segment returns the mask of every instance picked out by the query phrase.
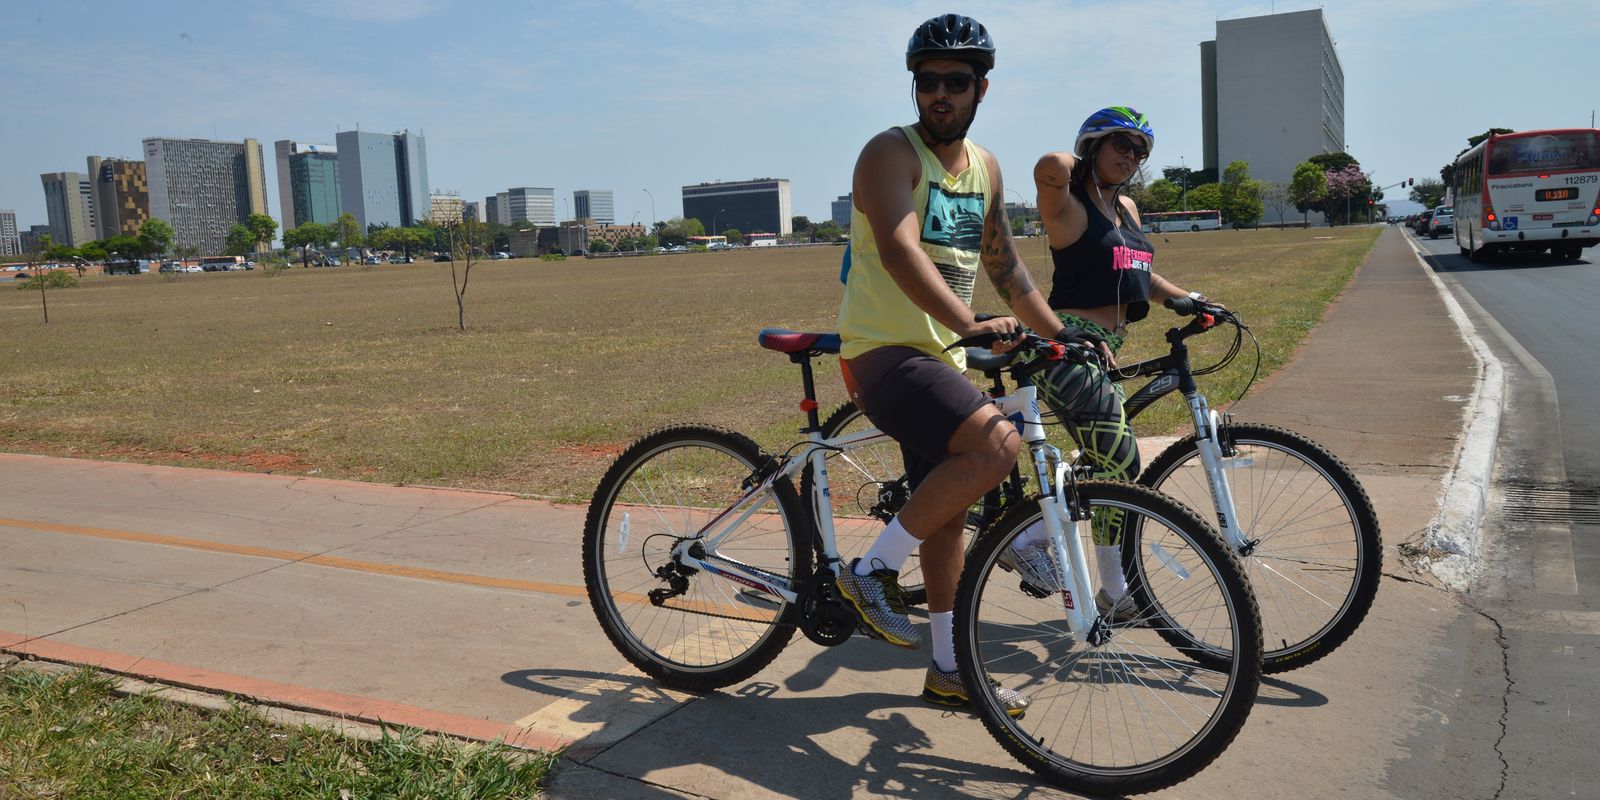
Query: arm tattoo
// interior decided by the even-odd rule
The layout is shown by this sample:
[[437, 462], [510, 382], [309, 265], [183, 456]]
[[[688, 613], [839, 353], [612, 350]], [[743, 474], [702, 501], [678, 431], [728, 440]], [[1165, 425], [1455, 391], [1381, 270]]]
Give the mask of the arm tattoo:
[[1017, 299], [1033, 291], [1034, 287], [1027, 269], [1015, 252], [1010, 223], [1002, 202], [997, 199], [987, 216], [981, 261], [986, 273], [1003, 301], [1009, 306]]

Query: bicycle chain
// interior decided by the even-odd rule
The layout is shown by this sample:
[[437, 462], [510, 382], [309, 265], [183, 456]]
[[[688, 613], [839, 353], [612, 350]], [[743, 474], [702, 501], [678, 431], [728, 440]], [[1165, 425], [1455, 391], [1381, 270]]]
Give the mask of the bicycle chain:
[[[758, 622], [747, 617], [725, 614], [709, 611], [691, 609], [669, 605], [670, 601], [659, 607], [665, 608], [683, 613], [744, 622]], [[744, 565], [750, 570], [761, 574], [776, 582], [788, 581], [788, 577], [759, 567]], [[798, 624], [793, 622], [783, 622], [774, 618], [769, 624], [784, 627], [798, 628]]]

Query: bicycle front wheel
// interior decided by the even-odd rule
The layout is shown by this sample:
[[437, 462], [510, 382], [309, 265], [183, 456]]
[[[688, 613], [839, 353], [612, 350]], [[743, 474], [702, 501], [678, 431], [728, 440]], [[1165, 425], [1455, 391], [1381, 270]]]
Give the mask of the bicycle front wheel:
[[[1166, 542], [1161, 554], [1166, 572], [1160, 586], [1134, 592], [1134, 598], [1161, 597], [1160, 609], [1145, 607], [1119, 622], [1103, 615], [1085, 638], [1072, 633], [1062, 606], [1073, 603], [1094, 613], [1094, 600], [1072, 596], [1069, 568], [1056, 564], [1056, 592], [1029, 591], [1000, 562], [1019, 535], [1041, 523], [1043, 513], [1037, 500], [1014, 506], [978, 539], [962, 574], [956, 608], [956, 646], [964, 680], [975, 709], [993, 737], [1025, 765], [1061, 788], [1088, 794], [1133, 794], [1172, 786], [1200, 772], [1227, 748], [1247, 719], [1260, 682], [1260, 617], [1238, 560], [1196, 513], [1141, 486], [1103, 481], [1081, 481], [1076, 485], [1088, 511], [1124, 513], [1124, 530]], [[1173, 645], [1162, 627], [1183, 627], [1184, 637], [1242, 657], [1200, 661], [1193, 647]], [[996, 692], [1002, 687], [1024, 693], [1031, 701], [1024, 715], [1012, 719]], [[1081, 536], [1086, 552], [1093, 553], [1089, 523], [1064, 522], [1069, 535]]]
[[734, 509], [753, 474], [770, 460], [751, 439], [730, 431], [703, 426], [677, 426], [651, 433], [625, 450], [602, 478], [589, 507], [584, 533], [583, 566], [589, 600], [607, 637], [630, 662], [665, 685], [699, 691], [720, 688], [749, 678], [776, 658], [795, 633], [790, 605], [780, 597], [709, 570], [688, 568], [673, 553], [685, 540], [699, 540], [707, 556], [724, 557], [794, 587], [810, 575], [806, 520], [790, 482], [780, 478], [765, 492]]
[[[1235, 450], [1224, 466], [1238, 521], [1249, 543], [1241, 554], [1261, 609], [1265, 642], [1264, 671], [1271, 674], [1306, 666], [1331, 653], [1353, 633], [1372, 606], [1381, 577], [1382, 545], [1377, 516], [1368, 495], [1349, 468], [1321, 446], [1293, 432], [1267, 425], [1230, 424], [1226, 430]], [[1179, 440], [1155, 458], [1138, 481], [1195, 508], [1215, 507], [1210, 485], [1193, 435]]]

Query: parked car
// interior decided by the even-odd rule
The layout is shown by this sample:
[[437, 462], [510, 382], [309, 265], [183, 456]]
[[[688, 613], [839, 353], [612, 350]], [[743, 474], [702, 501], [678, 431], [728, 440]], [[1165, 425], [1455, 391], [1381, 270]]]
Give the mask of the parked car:
[[433, 262], [447, 262], [453, 260], [449, 254], [440, 253], [433, 256]]
[[1432, 215], [1428, 225], [1428, 235], [1430, 239], [1436, 239], [1444, 235], [1453, 235], [1453, 206], [1439, 206], [1432, 211]]
[[1419, 236], [1426, 232], [1434, 212], [1432, 209], [1420, 213], [1413, 225], [1413, 229]]
[[369, 256], [362, 260], [364, 264], [371, 265], [383, 264], [383, 259], [377, 256]]
[[503, 252], [496, 252], [490, 257], [495, 260], [507, 260], [512, 258], [511, 254], [501, 251]]

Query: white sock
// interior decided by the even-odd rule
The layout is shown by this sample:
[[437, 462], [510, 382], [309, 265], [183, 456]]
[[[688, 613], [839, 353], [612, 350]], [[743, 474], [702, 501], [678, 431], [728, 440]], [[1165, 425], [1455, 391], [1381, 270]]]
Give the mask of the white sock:
[[946, 673], [954, 672], [957, 667], [954, 651], [953, 634], [953, 610], [944, 612], [929, 612], [930, 630], [934, 663], [939, 670]]
[[1043, 546], [1049, 542], [1048, 535], [1041, 519], [1032, 524], [1014, 538], [1011, 543], [1012, 549], [1020, 552], [1030, 547]]
[[1096, 545], [1095, 547], [1097, 565], [1101, 586], [1113, 602], [1119, 601], [1129, 593], [1121, 563], [1121, 545]]
[[855, 570], [856, 576], [864, 576], [877, 569], [886, 568], [896, 572], [900, 572], [906, 560], [921, 545], [922, 541], [908, 532], [896, 516], [889, 524], [866, 553], [860, 558]]

